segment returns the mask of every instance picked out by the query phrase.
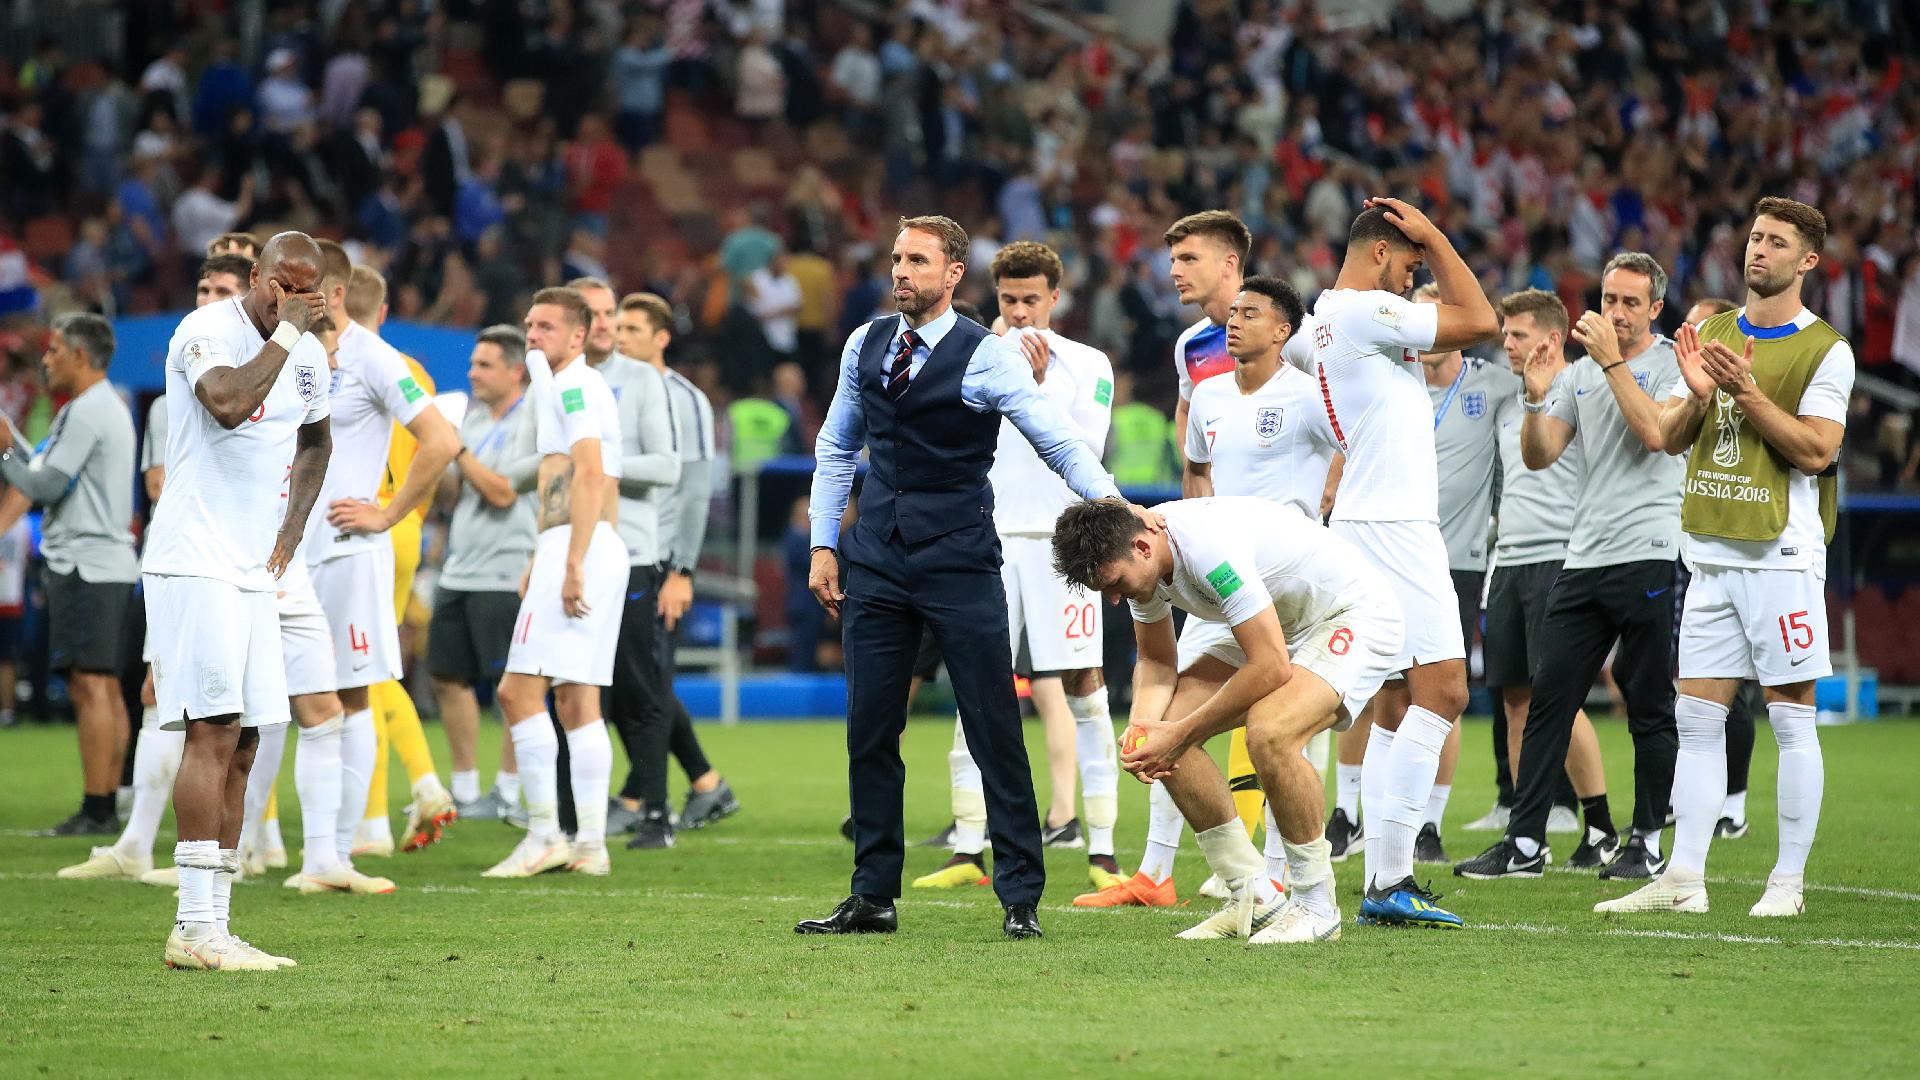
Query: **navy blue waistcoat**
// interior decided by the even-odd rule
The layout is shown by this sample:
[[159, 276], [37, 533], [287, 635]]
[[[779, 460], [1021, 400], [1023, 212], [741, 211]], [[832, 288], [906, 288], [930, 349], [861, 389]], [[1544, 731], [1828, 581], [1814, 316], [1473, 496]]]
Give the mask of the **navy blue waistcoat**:
[[888, 316], [871, 322], [859, 358], [858, 375], [867, 432], [869, 469], [859, 502], [860, 522], [884, 540], [897, 535], [908, 544], [918, 543], [991, 518], [994, 501], [988, 475], [993, 459], [1001, 418], [997, 411], [976, 412], [961, 401], [962, 380], [971, 358], [989, 332], [969, 319], [959, 316], [897, 402], [886, 393], [887, 375], [898, 316]]

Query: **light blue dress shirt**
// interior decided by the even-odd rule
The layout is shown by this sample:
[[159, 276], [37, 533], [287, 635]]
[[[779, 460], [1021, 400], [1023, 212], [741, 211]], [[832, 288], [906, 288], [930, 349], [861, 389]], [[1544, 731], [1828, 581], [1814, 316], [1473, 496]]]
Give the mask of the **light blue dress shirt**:
[[[1015, 345], [1000, 336], [988, 335], [969, 359], [961, 384], [961, 402], [977, 413], [996, 412], [1013, 422], [1041, 456], [1084, 499], [1119, 496], [1117, 488], [1097, 456], [1085, 446], [1072, 419], [1039, 389], [1026, 358]], [[859, 381], [859, 359], [870, 325], [891, 330], [885, 361], [889, 364], [905, 326], [903, 316], [858, 327], [843, 347], [839, 384], [816, 441], [816, 466], [810, 498], [811, 544], [815, 547], [838, 547], [840, 525], [867, 433]], [[917, 379], [932, 352], [954, 326], [957, 315], [951, 308], [916, 331], [923, 343], [910, 356], [909, 379]]]

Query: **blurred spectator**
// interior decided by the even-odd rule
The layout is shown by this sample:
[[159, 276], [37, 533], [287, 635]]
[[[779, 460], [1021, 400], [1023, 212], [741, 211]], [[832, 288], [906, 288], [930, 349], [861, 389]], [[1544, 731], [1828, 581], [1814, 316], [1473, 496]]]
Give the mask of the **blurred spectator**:
[[598, 115], [590, 114], [580, 119], [577, 138], [567, 147], [565, 157], [574, 227], [592, 232], [597, 236], [605, 236], [615, 191], [625, 173], [625, 160], [617, 144], [610, 138], [605, 120]]
[[208, 244], [221, 234], [231, 230], [251, 215], [254, 176], [249, 171], [240, 181], [239, 198], [233, 201], [222, 200], [214, 191], [221, 177], [219, 170], [210, 165], [203, 168], [193, 183], [175, 203], [172, 214], [172, 224], [182, 258], [197, 267]]
[[671, 59], [658, 21], [648, 18], [630, 20], [624, 42], [614, 53], [610, 73], [617, 104], [617, 127], [620, 143], [630, 153], [636, 153], [657, 138], [665, 105], [665, 83]]
[[14, 108], [0, 143], [0, 175], [5, 181], [7, 212], [14, 221], [21, 222], [50, 213], [57, 204], [59, 195], [69, 180], [69, 172], [54, 143], [42, 130], [43, 108], [38, 100], [29, 97]]
[[865, 22], [855, 22], [850, 38], [833, 57], [829, 78], [830, 96], [843, 110], [843, 123], [857, 142], [873, 132], [881, 96], [883, 75], [880, 59], [873, 49], [872, 29]]
[[281, 48], [273, 51], [268, 57], [265, 65], [266, 77], [261, 83], [256, 93], [257, 110], [261, 124], [268, 132], [283, 135], [302, 125], [310, 123], [315, 117], [313, 94], [298, 72], [299, 59], [291, 49]]
[[748, 35], [739, 52], [736, 85], [735, 111], [740, 118], [756, 126], [756, 133], [765, 123], [783, 117], [786, 109], [787, 79], [779, 60], [767, 43], [765, 32], [756, 26]]
[[756, 204], [747, 210], [734, 209], [728, 212], [729, 231], [722, 241], [719, 252], [720, 263], [732, 281], [737, 284], [768, 265], [781, 249], [781, 240], [766, 227], [766, 207], [762, 204]]
[[768, 346], [775, 354], [775, 363], [794, 359], [798, 349], [798, 316], [801, 311], [803, 296], [800, 284], [788, 270], [786, 255], [777, 251], [771, 262], [748, 277], [746, 295], [747, 308], [759, 322]]

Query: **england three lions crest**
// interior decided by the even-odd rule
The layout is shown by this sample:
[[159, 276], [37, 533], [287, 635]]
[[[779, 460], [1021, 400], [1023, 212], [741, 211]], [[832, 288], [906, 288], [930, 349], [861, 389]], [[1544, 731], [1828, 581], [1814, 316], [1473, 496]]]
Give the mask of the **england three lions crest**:
[[1280, 407], [1262, 407], [1257, 412], [1255, 418], [1256, 435], [1263, 440], [1270, 440], [1278, 436], [1282, 428], [1284, 410]]
[[299, 365], [296, 369], [296, 384], [300, 397], [304, 402], [311, 403], [315, 401], [319, 393], [319, 383], [317, 369], [307, 365]]
[[1486, 414], [1486, 394], [1481, 391], [1474, 391], [1463, 394], [1461, 399], [1462, 409], [1466, 417], [1477, 420]]

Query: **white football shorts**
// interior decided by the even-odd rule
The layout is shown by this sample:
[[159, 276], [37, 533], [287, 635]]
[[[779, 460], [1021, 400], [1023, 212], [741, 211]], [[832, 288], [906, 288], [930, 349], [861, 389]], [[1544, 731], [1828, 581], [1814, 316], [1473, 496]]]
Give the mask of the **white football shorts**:
[[1414, 666], [1466, 658], [1466, 652], [1445, 542], [1436, 523], [1416, 521], [1358, 521], [1334, 520], [1330, 526], [1333, 532], [1359, 549], [1369, 563], [1382, 574], [1400, 605], [1404, 637], [1395, 672]]
[[1701, 678], [1757, 679], [1763, 686], [1777, 686], [1808, 681], [1832, 674], [1824, 577], [1821, 569], [1757, 569], [1701, 565], [1696, 568], [1686, 592], [1678, 641], [1678, 674], [1680, 679]]
[[383, 543], [310, 565], [309, 572], [332, 637], [331, 647], [336, 675], [336, 690], [363, 687], [403, 677], [403, 662], [394, 610], [394, 556], [391, 544]]
[[142, 575], [158, 710], [164, 729], [179, 730], [189, 721], [237, 714], [243, 727], [258, 727], [291, 721], [275, 593], [246, 591], [217, 579], [186, 576]]
[[571, 526], [550, 527], [539, 536], [525, 596], [520, 603], [506, 665], [507, 672], [549, 677], [555, 682], [610, 686], [630, 568], [626, 549], [613, 526], [603, 521], [596, 524], [583, 565], [584, 600], [589, 611], [578, 619], [566, 615], [561, 600]]
[[1102, 667], [1102, 604], [1098, 594], [1077, 589], [1053, 571], [1051, 541], [1045, 537], [1011, 536], [1002, 538], [1002, 576], [1008, 609], [1010, 642], [1016, 656], [1024, 633], [1032, 672], [1060, 672]]

